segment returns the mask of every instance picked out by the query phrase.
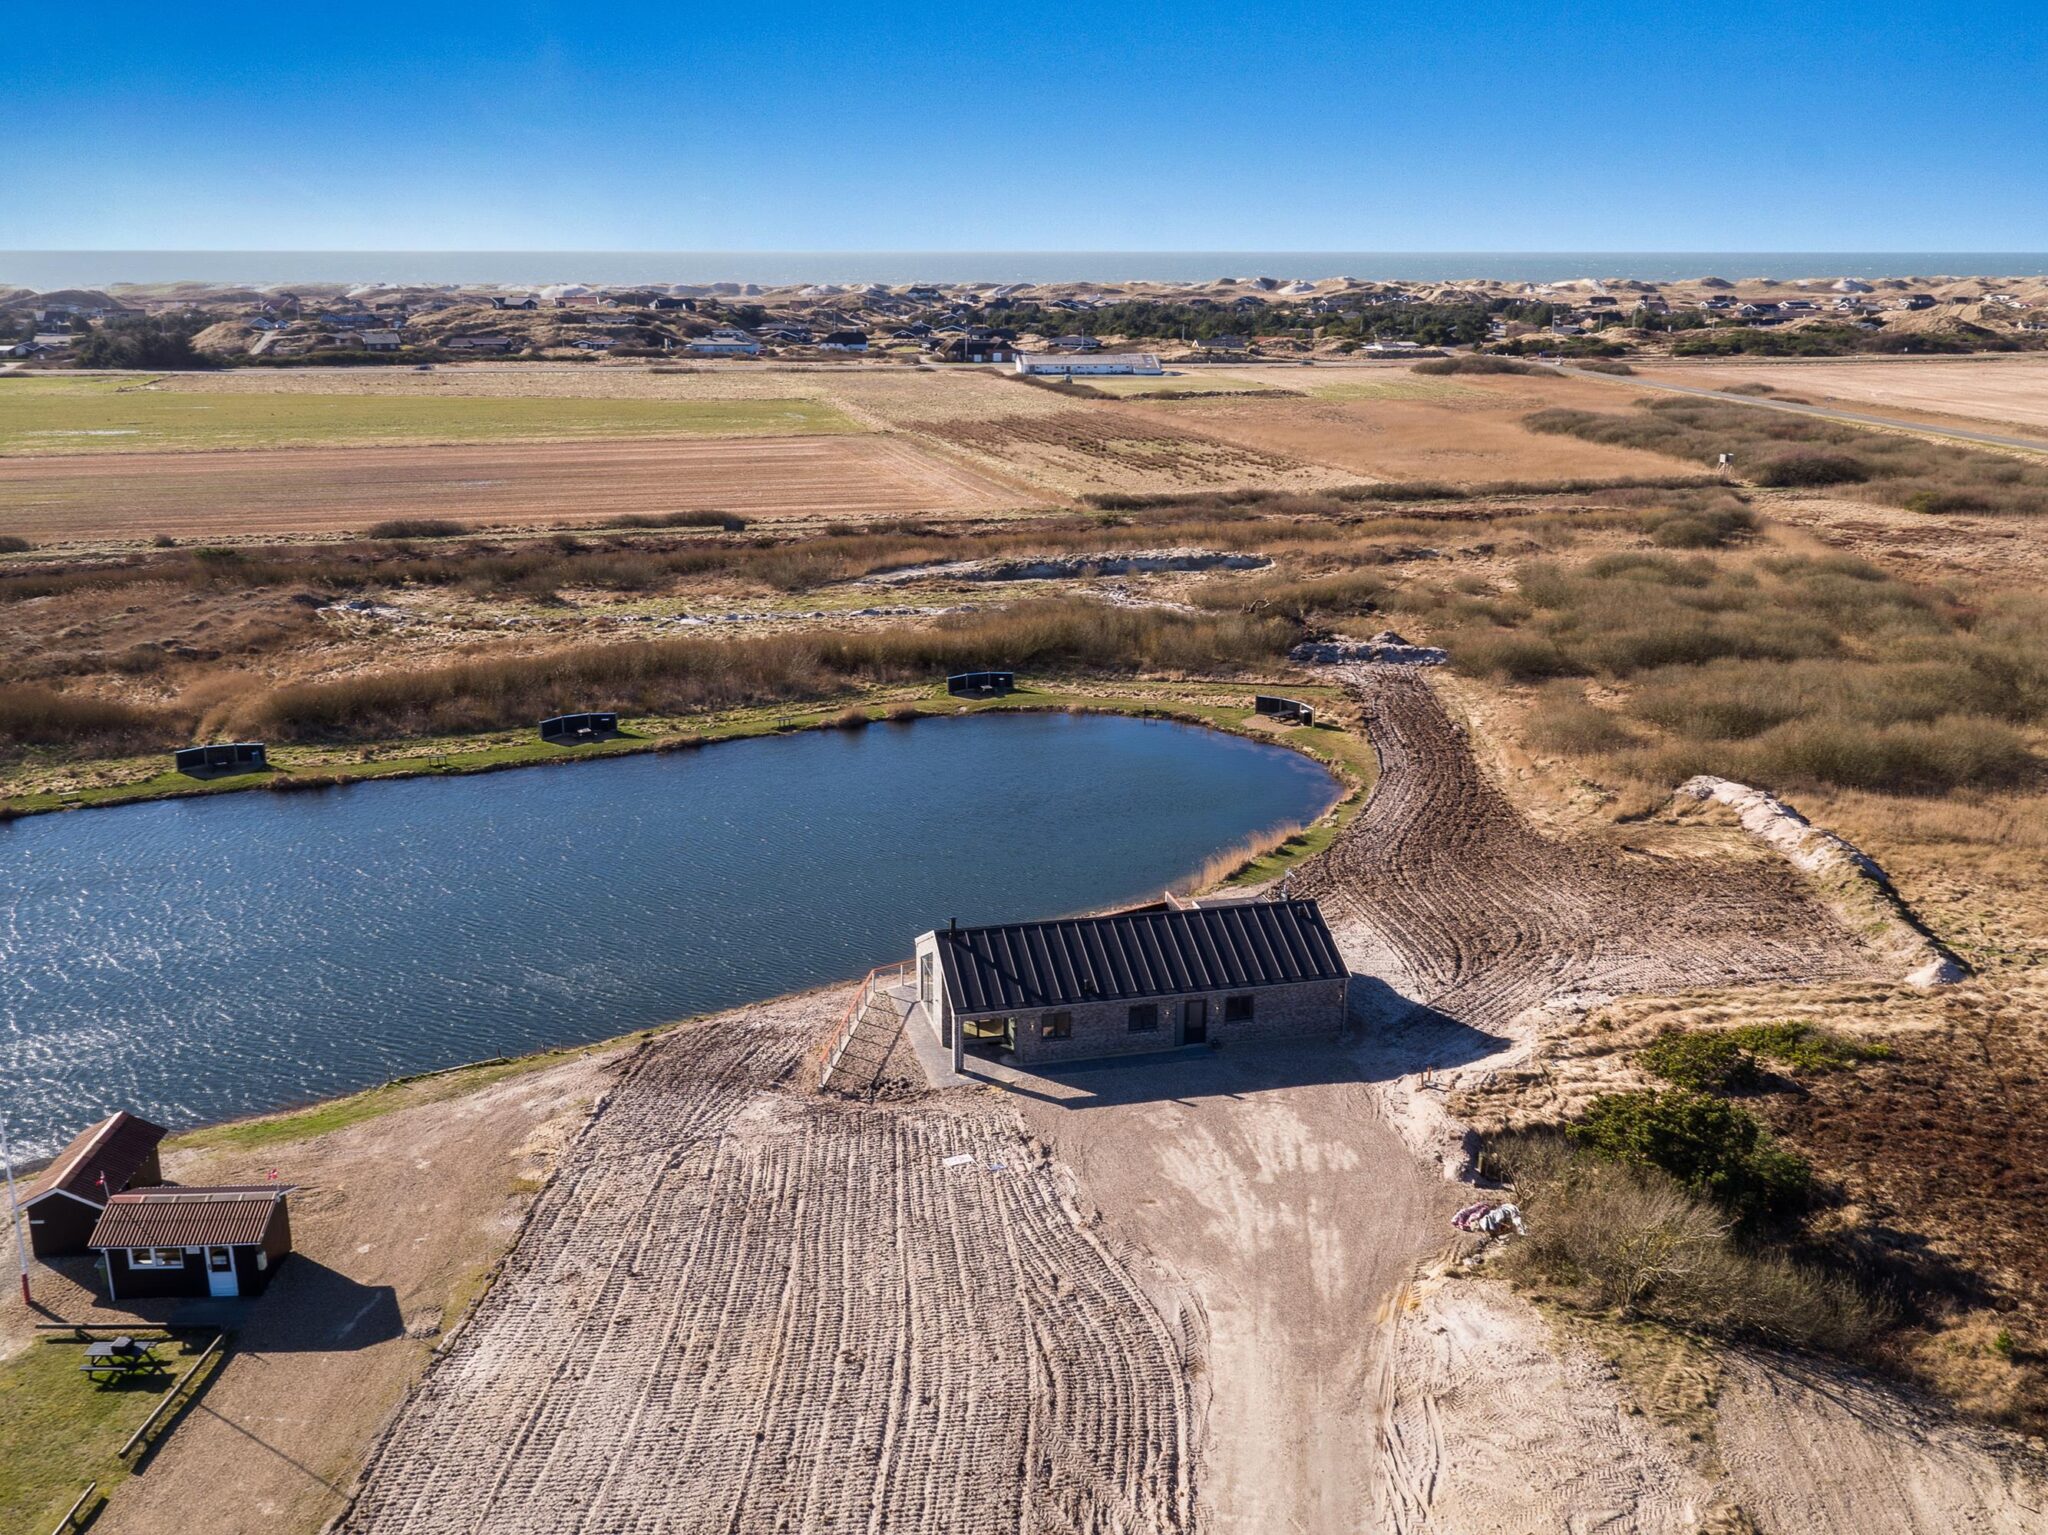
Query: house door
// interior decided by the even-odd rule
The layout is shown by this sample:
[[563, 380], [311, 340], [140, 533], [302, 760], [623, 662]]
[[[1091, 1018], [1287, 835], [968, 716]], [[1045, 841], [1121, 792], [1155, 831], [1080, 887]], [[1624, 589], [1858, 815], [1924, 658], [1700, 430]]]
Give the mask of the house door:
[[206, 1249], [209, 1295], [216, 1297], [233, 1297], [239, 1294], [232, 1249], [227, 1247], [211, 1247]]
[[1182, 1044], [1204, 1043], [1207, 1039], [1207, 1000], [1198, 998], [1186, 1000], [1183, 1007]]

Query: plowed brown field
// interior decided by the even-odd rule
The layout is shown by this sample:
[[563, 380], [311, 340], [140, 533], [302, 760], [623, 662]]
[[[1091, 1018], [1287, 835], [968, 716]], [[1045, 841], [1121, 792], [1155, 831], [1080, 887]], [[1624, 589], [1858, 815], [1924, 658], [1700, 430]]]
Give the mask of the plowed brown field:
[[726, 1015], [648, 1046], [563, 1158], [496, 1286], [393, 1425], [343, 1529], [392, 1535], [444, 1532], [1100, 1531], [1180, 1531], [1193, 1525], [1193, 1417], [1185, 1385], [1192, 1327], [1154, 1307], [1120, 1259], [1077, 1215], [1052, 1164], [1021, 1136], [1014, 1117], [979, 1096], [870, 1109], [817, 1098], [791, 1079], [798, 1059], [842, 997], [818, 992]]
[[1366, 666], [1347, 669], [1381, 762], [1379, 786], [1367, 808], [1296, 882], [1298, 893], [1330, 901], [1333, 919], [1363, 924], [1387, 945], [1415, 999], [1465, 1031], [1497, 1028], [1532, 1006], [1565, 994], [1659, 992], [1773, 980], [1873, 974], [1873, 958], [1787, 864], [1676, 859], [1553, 840], [1532, 829], [1485, 774], [1425, 679], [1411, 668]]
[[0, 532], [39, 540], [316, 534], [359, 530], [383, 518], [424, 516], [476, 523], [589, 522], [635, 513], [714, 508], [762, 518], [861, 518], [954, 510], [986, 511], [1047, 501], [895, 437], [834, 435], [778, 438], [614, 440], [573, 443], [299, 449], [0, 460]]

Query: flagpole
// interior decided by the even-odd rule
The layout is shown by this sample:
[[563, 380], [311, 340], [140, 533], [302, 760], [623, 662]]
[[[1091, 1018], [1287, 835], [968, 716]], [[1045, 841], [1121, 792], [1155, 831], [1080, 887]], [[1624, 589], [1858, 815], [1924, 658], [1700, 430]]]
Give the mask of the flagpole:
[[24, 1305], [32, 1307], [29, 1276], [29, 1260], [8, 1146], [6, 1120], [0, 1116], [0, 1166], [4, 1166], [10, 1213], [10, 1225], [14, 1232], [20, 1268], [20, 1286]]

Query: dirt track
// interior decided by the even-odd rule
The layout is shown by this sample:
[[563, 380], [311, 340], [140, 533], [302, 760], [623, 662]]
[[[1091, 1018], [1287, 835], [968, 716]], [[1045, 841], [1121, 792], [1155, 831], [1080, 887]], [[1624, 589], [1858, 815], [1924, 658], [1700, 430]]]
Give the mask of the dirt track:
[[945, 510], [995, 510], [1047, 499], [1011, 488], [894, 436], [825, 435], [776, 438], [674, 438], [542, 444], [287, 449], [0, 461], [0, 533], [50, 539], [309, 534], [360, 529], [384, 517], [427, 516], [479, 523], [574, 522], [686, 509], [716, 509], [754, 517], [873, 517]]
[[344, 1528], [356, 1532], [923, 1530], [1173, 1531], [1191, 1527], [1194, 1415], [1185, 1385], [1195, 1329], [1145, 1296], [1125, 1264], [1080, 1219], [1049, 1160], [1018, 1133], [1014, 1118], [979, 1095], [872, 1110], [819, 1099], [791, 1079], [799, 1056], [844, 997], [818, 992], [732, 1013], [664, 1038], [643, 1052], [564, 1158], [497, 1284], [397, 1421]]
[[1383, 962], [1353, 967], [1382, 977], [1469, 1038], [1461, 1060], [1485, 1043], [1470, 1036], [1509, 1027], [1523, 1011], [1563, 995], [1677, 991], [1698, 987], [1873, 973], [1870, 955], [1788, 866], [1683, 860], [1554, 841], [1532, 829], [1486, 776], [1424, 677], [1409, 667], [1346, 668], [1382, 764], [1378, 791], [1342, 837], [1294, 883], [1297, 893], [1328, 901], [1333, 922], [1361, 927], [1384, 948]]

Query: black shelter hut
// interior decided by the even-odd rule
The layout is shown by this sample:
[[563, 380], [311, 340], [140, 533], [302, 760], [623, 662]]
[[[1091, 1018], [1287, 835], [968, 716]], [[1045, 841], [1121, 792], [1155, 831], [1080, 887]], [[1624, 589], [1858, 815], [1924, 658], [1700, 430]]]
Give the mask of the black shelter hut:
[[1300, 701], [1275, 695], [1254, 695], [1254, 707], [1257, 714], [1288, 722], [1304, 725], [1313, 725], [1315, 716], [1313, 707]]
[[571, 744], [618, 734], [618, 714], [612, 710], [561, 714], [540, 721], [540, 735], [544, 741]]
[[268, 766], [266, 745], [259, 742], [235, 742], [192, 746], [175, 750], [174, 758], [177, 771], [194, 776], [217, 776], [266, 770]]
[[1009, 670], [980, 670], [953, 674], [947, 678], [948, 693], [955, 696], [1005, 694], [1015, 689], [1015, 674]]

